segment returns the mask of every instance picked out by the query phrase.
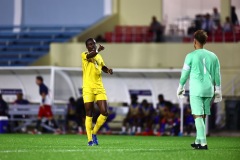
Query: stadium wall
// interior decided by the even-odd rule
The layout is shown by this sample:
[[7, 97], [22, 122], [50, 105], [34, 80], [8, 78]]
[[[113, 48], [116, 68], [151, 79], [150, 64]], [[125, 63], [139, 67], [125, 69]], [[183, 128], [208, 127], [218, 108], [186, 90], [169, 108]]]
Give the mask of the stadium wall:
[[14, 11], [14, 0], [0, 0], [0, 12], [1, 10], [0, 19], [0, 25], [13, 25], [13, 19], [14, 15], [12, 14], [14, 14], [13, 9]]
[[158, 20], [162, 21], [162, 1], [164, 0], [129, 0], [120, 0], [119, 3], [119, 11], [120, 19], [119, 24], [122, 25], [149, 25], [151, 21], [152, 16], [156, 16]]

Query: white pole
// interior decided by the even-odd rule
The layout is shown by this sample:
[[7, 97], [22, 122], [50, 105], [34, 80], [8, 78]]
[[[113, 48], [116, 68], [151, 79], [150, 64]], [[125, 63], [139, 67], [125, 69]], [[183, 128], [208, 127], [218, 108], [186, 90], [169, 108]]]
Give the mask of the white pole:
[[51, 67], [51, 71], [50, 69], [51, 73], [50, 84], [51, 94], [52, 92], [51, 96], [51, 100], [52, 104], [54, 104], [55, 96], [55, 88], [54, 84], [55, 80], [55, 67]]
[[112, 0], [104, 0], [104, 15], [107, 16], [112, 14]]
[[209, 120], [209, 116], [207, 114], [206, 117], [205, 121], [206, 131], [206, 135], [208, 135], [209, 129], [209, 122], [208, 124]]
[[183, 114], [184, 108], [183, 103], [183, 99], [181, 99], [179, 100], [180, 108], [180, 134], [178, 135], [183, 135], [183, 120], [184, 112]]
[[[22, 0], [14, 0], [14, 9], [13, 24], [15, 26], [20, 26], [22, 22]], [[20, 32], [20, 28], [15, 28], [14, 27], [13, 32]]]

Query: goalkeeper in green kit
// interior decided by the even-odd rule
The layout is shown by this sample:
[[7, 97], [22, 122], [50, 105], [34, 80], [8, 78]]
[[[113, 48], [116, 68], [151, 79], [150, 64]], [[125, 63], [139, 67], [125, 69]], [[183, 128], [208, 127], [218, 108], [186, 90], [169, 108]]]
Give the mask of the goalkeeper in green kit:
[[186, 56], [184, 64], [181, 75], [179, 86], [177, 90], [177, 94], [178, 98], [183, 98], [185, 93], [184, 86], [190, 75], [189, 87], [190, 93], [190, 103], [193, 116], [194, 116], [196, 129], [196, 137], [195, 141], [191, 146], [195, 149], [201, 149], [205, 150], [208, 149], [206, 138], [206, 132], [205, 119], [206, 115], [210, 115], [210, 108], [212, 100], [216, 103], [222, 101], [221, 87], [221, 83], [220, 66], [219, 61], [217, 57], [214, 53], [203, 48], [207, 40], [207, 34], [203, 30], [199, 30], [194, 33], [194, 46], [195, 50]]

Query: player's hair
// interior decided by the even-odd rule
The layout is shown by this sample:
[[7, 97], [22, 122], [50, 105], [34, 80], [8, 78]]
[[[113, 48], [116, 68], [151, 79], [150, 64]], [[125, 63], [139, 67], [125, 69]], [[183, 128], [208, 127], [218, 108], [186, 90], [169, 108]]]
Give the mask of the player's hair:
[[197, 30], [194, 34], [194, 39], [195, 39], [202, 45], [204, 45], [206, 42], [208, 37], [206, 32], [203, 30]]
[[85, 42], [86, 47], [88, 45], [86, 44], [90, 41], [93, 41], [94, 43], [95, 39], [93, 38], [88, 38]]
[[36, 79], [41, 81], [42, 83], [43, 81], [43, 77], [41, 76], [37, 76]]

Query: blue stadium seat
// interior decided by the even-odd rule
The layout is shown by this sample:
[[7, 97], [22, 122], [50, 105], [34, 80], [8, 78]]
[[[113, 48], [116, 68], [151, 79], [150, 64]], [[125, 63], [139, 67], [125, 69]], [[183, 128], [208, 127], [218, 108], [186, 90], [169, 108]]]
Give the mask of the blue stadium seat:
[[78, 34], [87, 28], [87, 26], [0, 26], [0, 66], [16, 66], [29, 65], [38, 58], [49, 52], [49, 47], [51, 43], [56, 42], [66, 42], [72, 37]]

